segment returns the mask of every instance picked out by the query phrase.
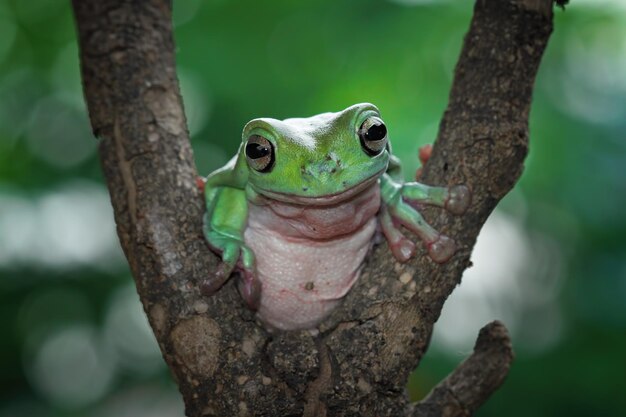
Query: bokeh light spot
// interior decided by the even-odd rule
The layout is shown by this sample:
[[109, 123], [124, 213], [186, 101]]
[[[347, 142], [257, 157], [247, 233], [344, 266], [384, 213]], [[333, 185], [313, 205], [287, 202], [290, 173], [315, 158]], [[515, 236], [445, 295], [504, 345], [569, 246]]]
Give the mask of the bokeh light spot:
[[47, 339], [36, 353], [34, 359], [26, 365], [30, 370], [30, 376], [33, 386], [49, 401], [63, 407], [72, 408], [86, 405], [99, 399], [106, 393], [113, 379], [114, 369], [108, 356], [103, 350], [101, 341], [97, 336], [93, 328], [85, 326], [71, 326], [63, 329]]
[[[433, 346], [451, 354], [471, 351], [479, 329], [489, 322], [497, 319], [502, 320], [513, 335], [526, 334], [529, 339], [516, 338], [517, 345], [528, 346], [537, 351], [550, 346], [557, 342], [560, 335], [560, 313], [551, 305], [560, 291], [562, 280], [561, 255], [557, 247], [539, 236], [530, 236], [522, 227], [519, 220], [497, 210], [491, 214], [481, 231], [472, 255], [473, 266], [465, 271], [461, 284], [447, 300], [433, 335]], [[533, 320], [538, 316], [529, 313], [541, 312], [543, 320]]]
[[161, 354], [140, 302], [134, 285], [130, 284], [118, 289], [111, 297], [103, 330], [105, 339], [111, 346], [121, 367], [126, 368], [132, 373], [150, 374], [164, 369], [165, 365], [162, 359]]
[[[76, 41], [72, 41], [59, 51], [50, 73], [51, 84], [56, 91], [56, 97], [61, 98], [64, 102], [77, 110], [83, 115], [85, 112], [85, 104], [83, 96], [80, 74], [79, 53]], [[93, 142], [90, 139], [91, 133], [89, 137], [82, 139], [86, 142], [93, 146]]]
[[210, 118], [211, 112], [211, 103], [206, 89], [204, 80], [199, 76], [190, 71], [183, 68], [179, 68], [178, 75], [181, 93], [183, 99], [186, 117], [190, 135], [193, 137], [205, 127]]
[[20, 69], [5, 75], [0, 78], [0, 132], [5, 133], [0, 136], [0, 140], [6, 140], [13, 142], [23, 133], [29, 122], [35, 104], [45, 92], [47, 87], [43, 80], [43, 74], [29, 69]]
[[91, 129], [86, 115], [83, 111], [79, 111], [69, 103], [58, 96], [49, 96], [39, 101], [33, 112], [28, 129], [26, 140], [32, 153], [44, 161], [61, 168], [68, 168], [80, 164], [96, 152], [96, 142], [91, 133]]
[[167, 389], [157, 386], [139, 386], [128, 389], [114, 396], [93, 413], [92, 417], [184, 417], [184, 405], [181, 397], [177, 389], [172, 385]]
[[115, 225], [108, 195], [103, 186], [84, 182], [74, 182], [59, 188], [34, 200], [15, 194], [4, 194], [0, 191], [0, 266], [21, 265], [63, 268], [75, 267], [79, 265], [88, 265], [108, 271], [123, 264], [123, 259], [115, 231]]

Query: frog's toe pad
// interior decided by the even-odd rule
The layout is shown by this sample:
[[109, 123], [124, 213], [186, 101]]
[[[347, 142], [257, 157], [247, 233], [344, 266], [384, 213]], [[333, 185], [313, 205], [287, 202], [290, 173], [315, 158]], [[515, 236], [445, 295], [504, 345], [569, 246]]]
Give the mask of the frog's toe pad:
[[444, 263], [450, 259], [454, 254], [456, 250], [456, 245], [454, 241], [450, 238], [444, 235], [440, 235], [437, 240], [426, 244], [427, 250], [429, 255], [432, 260], [438, 263]]
[[202, 294], [206, 296], [210, 296], [214, 294], [220, 289], [223, 284], [223, 281], [213, 278], [215, 279], [207, 279], [203, 281], [200, 285], [200, 290]]
[[200, 192], [204, 193], [206, 181], [205, 180], [203, 177], [197, 176], [196, 179], [196, 185]]
[[402, 238], [395, 242], [390, 243], [390, 247], [393, 254], [396, 259], [401, 262], [405, 262], [414, 256], [416, 250], [415, 248], [415, 244], [406, 238]]
[[214, 294], [222, 287], [229, 277], [232, 269], [228, 264], [222, 263], [218, 269], [213, 277], [205, 279], [200, 285], [200, 290], [202, 294], [206, 296], [210, 296]]
[[244, 270], [238, 284], [238, 286], [242, 298], [246, 301], [247, 307], [253, 311], [259, 310], [262, 288], [262, 283], [256, 278], [252, 272]]
[[468, 187], [464, 185], [458, 185], [449, 188], [449, 195], [445, 203], [445, 208], [452, 213], [458, 215], [462, 214], [466, 211], [469, 206], [471, 202], [471, 193]]

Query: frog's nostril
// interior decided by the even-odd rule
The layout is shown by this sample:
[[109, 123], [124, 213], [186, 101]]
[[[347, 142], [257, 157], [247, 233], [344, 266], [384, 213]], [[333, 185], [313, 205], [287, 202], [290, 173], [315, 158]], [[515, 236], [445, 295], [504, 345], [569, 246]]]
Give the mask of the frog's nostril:
[[326, 155], [320, 160], [301, 165], [300, 170], [302, 177], [310, 176], [320, 178], [335, 176], [341, 173], [344, 169], [340, 161], [332, 155]]

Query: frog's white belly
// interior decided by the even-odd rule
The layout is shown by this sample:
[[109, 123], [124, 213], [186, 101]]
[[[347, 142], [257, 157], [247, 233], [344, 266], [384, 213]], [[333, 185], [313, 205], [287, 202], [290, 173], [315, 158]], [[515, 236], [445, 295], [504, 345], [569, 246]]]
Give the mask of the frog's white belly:
[[[374, 186], [356, 199], [330, 208], [304, 207], [296, 213], [292, 211], [286, 214], [285, 204], [251, 205], [245, 237], [246, 244], [255, 252], [258, 277], [263, 284], [258, 315], [263, 322], [282, 330], [307, 329], [313, 328], [325, 318], [347, 293], [358, 278], [361, 265], [370, 247], [376, 228], [376, 215], [380, 202], [378, 187]], [[318, 231], [318, 235], [313, 238], [309, 236], [312, 230]], [[307, 231], [302, 233], [305, 226]]]

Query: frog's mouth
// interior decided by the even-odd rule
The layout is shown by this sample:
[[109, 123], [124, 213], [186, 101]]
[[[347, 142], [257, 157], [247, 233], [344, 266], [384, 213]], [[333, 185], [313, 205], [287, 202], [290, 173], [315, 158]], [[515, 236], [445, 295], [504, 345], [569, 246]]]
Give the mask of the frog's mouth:
[[338, 204], [347, 201], [368, 189], [375, 184], [386, 169], [383, 169], [368, 178], [353, 186], [339, 192], [325, 195], [312, 197], [266, 190], [255, 186], [251, 187], [258, 193], [267, 198], [291, 204], [310, 206], [329, 206]]

